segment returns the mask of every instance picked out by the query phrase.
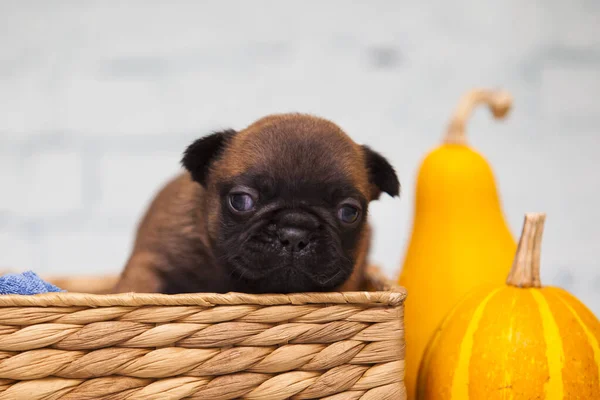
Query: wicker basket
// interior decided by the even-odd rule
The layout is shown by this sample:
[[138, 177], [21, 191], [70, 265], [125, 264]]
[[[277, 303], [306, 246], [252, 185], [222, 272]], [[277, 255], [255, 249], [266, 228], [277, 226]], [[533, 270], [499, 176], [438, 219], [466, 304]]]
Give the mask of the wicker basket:
[[[8, 295], [0, 296], [0, 400], [98, 399], [159, 400], [182, 399], [246, 399], [267, 400], [290, 399], [405, 399], [403, 307], [406, 291], [386, 280], [373, 266], [368, 273], [370, 291], [337, 293], [305, 293], [289, 295], [209, 294], [188, 294], [184, 295], [57, 293], [28, 296]], [[85, 292], [87, 283], [82, 279], [78, 288], [64, 280], [53, 280], [69, 290]], [[97, 293], [103, 291], [103, 282], [95, 282], [91, 288]]]

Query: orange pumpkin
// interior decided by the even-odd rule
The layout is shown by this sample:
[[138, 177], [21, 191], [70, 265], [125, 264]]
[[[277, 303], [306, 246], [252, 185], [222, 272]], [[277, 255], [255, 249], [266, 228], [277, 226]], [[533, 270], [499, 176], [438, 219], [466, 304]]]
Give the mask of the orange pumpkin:
[[505, 285], [482, 287], [468, 295], [448, 314], [431, 339], [420, 367], [416, 398], [425, 400], [512, 399], [600, 399], [600, 321], [577, 299], [566, 291], [556, 287], [541, 287], [539, 271], [542, 233], [545, 214], [527, 214], [512, 269]]

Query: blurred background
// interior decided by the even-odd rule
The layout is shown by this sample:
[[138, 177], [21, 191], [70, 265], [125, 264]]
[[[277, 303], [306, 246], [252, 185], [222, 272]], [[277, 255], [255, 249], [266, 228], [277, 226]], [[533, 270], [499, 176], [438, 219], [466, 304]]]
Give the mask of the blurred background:
[[42, 275], [61, 275], [118, 273], [127, 259], [138, 219], [161, 184], [178, 172], [180, 155], [187, 144], [212, 130], [229, 127], [240, 129], [265, 114], [292, 111], [313, 113], [335, 121], [358, 142], [367, 143], [388, 157], [398, 172], [404, 189], [400, 199], [383, 198], [371, 207], [375, 234], [372, 257], [394, 278], [402, 262], [412, 222], [415, 175], [424, 154], [437, 145], [460, 96], [473, 87], [505, 88], [515, 97], [514, 109], [505, 122], [495, 122], [484, 107], [476, 112], [467, 129], [471, 143], [487, 158], [495, 172], [505, 214], [514, 235], [519, 236], [525, 211], [548, 212], [542, 258], [542, 282], [565, 287], [600, 315], [600, 73], [600, 4], [597, 0], [417, 1], [319, 1], [5, 1], [0, 1], [0, 269], [31, 269]]

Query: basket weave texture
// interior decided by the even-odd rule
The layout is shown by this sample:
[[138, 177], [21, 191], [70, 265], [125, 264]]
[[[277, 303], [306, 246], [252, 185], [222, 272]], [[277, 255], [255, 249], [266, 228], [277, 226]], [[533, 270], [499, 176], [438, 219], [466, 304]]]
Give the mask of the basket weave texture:
[[0, 400], [107, 399], [147, 400], [204, 399], [245, 399], [268, 400], [293, 399], [366, 400], [405, 399], [403, 306], [406, 295], [405, 290], [384, 279], [376, 268], [370, 267], [368, 274], [370, 291], [334, 293], [304, 293], [288, 295], [254, 295], [238, 293], [161, 295], [157, 294], [119, 294], [55, 293], [31, 296], [0, 295]]

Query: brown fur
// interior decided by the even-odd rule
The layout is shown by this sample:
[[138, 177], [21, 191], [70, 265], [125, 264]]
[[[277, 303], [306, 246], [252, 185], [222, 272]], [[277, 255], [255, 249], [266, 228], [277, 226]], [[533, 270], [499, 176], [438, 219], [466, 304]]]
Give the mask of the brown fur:
[[[165, 279], [177, 279], [181, 287], [174, 292], [199, 291], [225, 292], [232, 289], [228, 281], [230, 277], [216, 263], [212, 249], [222, 219], [218, 184], [259, 166], [285, 172], [289, 170], [289, 180], [299, 179], [303, 171], [311, 171], [317, 168], [321, 174], [330, 174], [333, 181], [340, 176], [349, 176], [353, 184], [368, 201], [378, 198], [381, 190], [374, 182], [370, 181], [366, 165], [367, 161], [364, 148], [354, 142], [336, 125], [324, 119], [298, 114], [283, 114], [262, 118], [236, 134], [218, 159], [211, 165], [209, 179], [204, 187], [194, 181], [187, 171], [172, 179], [155, 197], [139, 225], [132, 253], [115, 288], [115, 292], [163, 292]], [[369, 226], [366, 222], [360, 234], [360, 238], [352, 253], [356, 262], [351, 276], [337, 290], [360, 290], [364, 284], [362, 278], [367, 259], [371, 235]], [[282, 143], [306, 144], [309, 149], [316, 142], [319, 150], [301, 153], [291, 150], [281, 153]]]

